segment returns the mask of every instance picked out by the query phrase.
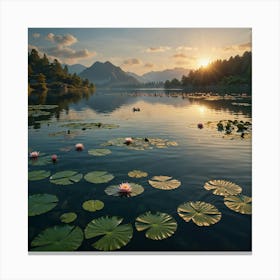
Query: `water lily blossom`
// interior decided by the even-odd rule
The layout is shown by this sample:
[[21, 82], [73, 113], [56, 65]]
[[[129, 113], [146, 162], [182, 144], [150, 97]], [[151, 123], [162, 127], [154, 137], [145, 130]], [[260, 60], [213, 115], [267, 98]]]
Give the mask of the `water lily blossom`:
[[131, 137], [127, 137], [126, 139], [125, 137], [125, 144], [129, 145], [130, 144], [134, 141], [133, 140]]
[[51, 157], [52, 161], [55, 163], [57, 160], [57, 155], [55, 154], [54, 153]]
[[129, 183], [123, 183], [119, 185], [119, 192], [124, 195], [127, 195], [131, 193], [132, 189]]
[[34, 151], [30, 153], [30, 157], [33, 159], [37, 159], [39, 157], [39, 153], [41, 152], [35, 151]]
[[201, 129], [203, 128], [203, 124], [202, 123], [198, 123], [197, 126], [200, 130]]
[[84, 150], [84, 145], [81, 143], [79, 143], [75, 145], [75, 147], [77, 151], [81, 151]]

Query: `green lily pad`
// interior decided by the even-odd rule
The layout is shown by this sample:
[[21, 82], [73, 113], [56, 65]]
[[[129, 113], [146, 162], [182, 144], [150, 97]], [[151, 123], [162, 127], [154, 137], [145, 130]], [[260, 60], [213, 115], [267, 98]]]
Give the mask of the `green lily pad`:
[[128, 176], [134, 178], [138, 178], [147, 177], [148, 175], [148, 173], [138, 170], [133, 170], [129, 172], [128, 171]]
[[94, 171], [87, 173], [84, 177], [85, 180], [91, 183], [98, 184], [102, 183], [106, 183], [114, 179], [114, 175], [111, 174], [106, 171]]
[[181, 184], [181, 182], [175, 179], [172, 179], [172, 177], [166, 176], [155, 176], [150, 180], [148, 181], [151, 186], [155, 188], [165, 190], [169, 190], [178, 188]]
[[102, 201], [98, 200], [87, 200], [89, 201], [85, 201], [82, 205], [83, 209], [90, 212], [94, 212], [100, 210], [104, 208], [104, 203]]
[[236, 195], [242, 192], [242, 188], [238, 185], [229, 181], [223, 180], [211, 180], [207, 182], [206, 182], [204, 186], [205, 189], [208, 190], [213, 190], [213, 194], [218, 195], [225, 196], [232, 195]]
[[78, 182], [82, 179], [83, 175], [80, 173], [79, 173], [76, 171], [66, 170], [68, 171], [61, 171], [56, 173], [50, 177], [50, 182], [59, 185], [68, 185], [73, 184]]
[[170, 146], [174, 146], [178, 145], [177, 142], [173, 141], [169, 141], [165, 139], [155, 138], [144, 138], [134, 137], [136, 138], [132, 138], [132, 142], [128, 144], [126, 144], [125, 138], [115, 138], [101, 144], [101, 146], [110, 146], [125, 147], [129, 149], [136, 150], [147, 150], [155, 148], [166, 148]]
[[40, 153], [39, 157], [35, 159], [28, 158], [30, 159], [28, 161], [30, 165], [39, 166], [43, 166], [48, 164], [52, 164], [51, 157], [50, 155], [46, 155], [45, 153]]
[[70, 213], [65, 213], [60, 216], [60, 218], [61, 222], [66, 223], [70, 223], [74, 221], [75, 219], [76, 221], [77, 215], [77, 214], [73, 212], [68, 212]]
[[74, 251], [78, 249], [81, 245], [84, 238], [83, 232], [80, 227], [67, 225], [63, 225], [61, 226], [56, 226], [48, 228], [43, 231], [37, 236], [34, 239], [31, 243], [32, 251]]
[[56, 207], [58, 200], [57, 196], [49, 194], [33, 194], [35, 195], [30, 195], [28, 198], [28, 216], [35, 216], [40, 215], [49, 211]]
[[60, 107], [57, 105], [52, 105], [46, 104], [42, 105], [44, 104], [41, 104], [37, 105], [30, 105], [28, 106], [28, 110], [47, 110], [54, 109]]
[[89, 151], [88, 149], [88, 154], [95, 156], [104, 156], [110, 154], [111, 154], [111, 150], [107, 149], [90, 149]]
[[50, 171], [44, 170], [34, 170], [36, 171], [32, 171], [28, 172], [28, 180], [32, 181], [41, 180], [47, 178], [51, 175]]
[[215, 224], [220, 221], [222, 215], [219, 211], [214, 205], [207, 203], [199, 201], [189, 201], [191, 202], [186, 202], [180, 205], [177, 209], [177, 211], [180, 217], [188, 223], [191, 219], [196, 225], [201, 226], [209, 226]]
[[236, 212], [238, 212], [242, 214], [252, 214], [252, 198], [241, 194], [234, 196], [228, 196], [224, 198], [224, 204], [230, 209]]
[[85, 238], [88, 239], [100, 236], [103, 236], [99, 240], [92, 244], [95, 249], [105, 251], [110, 251], [119, 249], [127, 244], [131, 239], [133, 235], [133, 229], [131, 224], [120, 225], [123, 220], [123, 218], [118, 217], [114, 216], [110, 217], [108, 216], [104, 216], [93, 220], [86, 226], [85, 231]]
[[150, 239], [156, 240], [160, 240], [165, 239], [173, 235], [175, 232], [177, 228], [177, 223], [173, 217], [165, 213], [157, 212], [153, 214], [149, 211], [145, 213], [136, 218], [136, 221], [135, 226], [138, 231], [142, 231], [147, 230], [145, 234], [146, 237]]
[[108, 195], [115, 196], [123, 197], [124, 196], [129, 197], [133, 197], [138, 195], [144, 192], [144, 188], [141, 185], [133, 183], [127, 183], [129, 184], [131, 188], [131, 192], [129, 194], [125, 195], [123, 193], [119, 192], [119, 185], [115, 185], [109, 186], [105, 189], [105, 193]]
[[114, 129], [119, 127], [119, 125], [113, 124], [95, 123], [88, 123], [84, 122], [86, 123], [71, 123], [63, 124], [62, 127], [65, 127], [73, 129]]

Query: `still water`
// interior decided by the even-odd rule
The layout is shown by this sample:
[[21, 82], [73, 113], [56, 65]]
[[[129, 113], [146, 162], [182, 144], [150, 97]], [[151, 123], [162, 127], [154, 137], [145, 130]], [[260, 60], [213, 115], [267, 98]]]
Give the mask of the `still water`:
[[[29, 246], [34, 237], [47, 228], [61, 224], [59, 217], [66, 212], [75, 212], [78, 217], [72, 224], [84, 229], [92, 219], [107, 215], [124, 217], [123, 223], [135, 224], [135, 218], [147, 211], [158, 211], [170, 214], [178, 224], [175, 234], [168, 238], [160, 241], [146, 239], [144, 232], [133, 231], [133, 237], [129, 243], [119, 250], [124, 251], [251, 251], [251, 215], [245, 215], [232, 211], [224, 205], [223, 197], [215, 195], [203, 187], [208, 180], [219, 179], [231, 181], [241, 186], [243, 195], [251, 196], [251, 140], [239, 138], [224, 138], [214, 130], [206, 128], [198, 129], [197, 123], [216, 122], [220, 120], [236, 120], [251, 121], [251, 107], [242, 105], [250, 103], [248, 98], [212, 100], [188, 97], [179, 93], [167, 94], [163, 91], [148, 90], [98, 91], [93, 95], [78, 99], [56, 99], [49, 97], [39, 103], [58, 104], [58, 108], [49, 110], [51, 115], [29, 118], [29, 151], [36, 150], [49, 155], [58, 154], [58, 163], [45, 166], [29, 165], [29, 171], [44, 169], [53, 173], [65, 170], [76, 170], [83, 174], [96, 170], [103, 170], [113, 174], [115, 178], [109, 183], [95, 185], [83, 180], [70, 186], [62, 186], [51, 184], [48, 179], [29, 182], [29, 194], [43, 193], [54, 194], [59, 198], [59, 204], [52, 210], [39, 216], [29, 217]], [[112, 153], [105, 156], [95, 157], [87, 153], [88, 149], [101, 148], [100, 144], [117, 137], [160, 138], [178, 142], [178, 146], [161, 149], [154, 149], [141, 151], [113, 146], [108, 147]], [[186, 222], [177, 215], [177, 206], [186, 201], [203, 201], [215, 205], [223, 215], [219, 223], [208, 227], [200, 227], [192, 222]], [[121, 198], [107, 195], [103, 190], [109, 185], [116, 185], [127, 181], [141, 184], [145, 191], [140, 195], [129, 198]], [[156, 175], [172, 176], [181, 182], [181, 187], [168, 191], [153, 188], [146, 181]], [[78, 129], [68, 135], [62, 125], [71, 122], [96, 122], [120, 125], [115, 129]], [[105, 206], [102, 210], [95, 212], [87, 212], [82, 207], [83, 201], [97, 199], [104, 202]], [[129, 178], [127, 173], [135, 169], [141, 170], [150, 174], [145, 178]], [[97, 251], [91, 245], [94, 241], [85, 239], [77, 251]], [[81, 153], [74, 150], [76, 143], [83, 143], [85, 148]], [[29, 104], [38, 104], [38, 100], [30, 98]], [[133, 112], [132, 107], [140, 108], [140, 112]], [[62, 130], [66, 134], [54, 134]]]

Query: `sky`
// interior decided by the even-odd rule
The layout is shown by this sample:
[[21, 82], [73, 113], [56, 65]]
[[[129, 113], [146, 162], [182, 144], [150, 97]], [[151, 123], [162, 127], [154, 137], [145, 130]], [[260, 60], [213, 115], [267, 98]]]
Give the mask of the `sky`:
[[251, 51], [251, 42], [252, 30], [249, 28], [29, 28], [28, 33], [28, 48], [29, 52], [33, 48], [37, 49], [40, 55], [44, 53], [48, 56], [50, 60], [57, 59], [62, 63], [65, 63], [70, 65], [79, 63], [88, 67], [97, 61], [104, 62], [109, 61], [115, 65], [120, 66], [123, 70], [135, 73], [139, 75], [152, 71], [158, 71], [180, 67], [188, 69], [196, 69], [218, 59], [228, 59], [230, 56], [241, 55], [246, 51]]

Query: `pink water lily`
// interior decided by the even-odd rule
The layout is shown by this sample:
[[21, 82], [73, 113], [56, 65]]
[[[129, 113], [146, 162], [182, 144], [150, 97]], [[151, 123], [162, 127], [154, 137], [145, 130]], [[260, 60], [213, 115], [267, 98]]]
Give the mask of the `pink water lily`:
[[127, 137], [126, 139], [125, 137], [125, 144], [129, 145], [130, 144], [134, 141], [133, 140], [131, 137]]
[[55, 162], [57, 161], [57, 155], [55, 154], [54, 153], [51, 157], [52, 161]]
[[30, 157], [33, 159], [37, 159], [39, 157], [39, 153], [41, 152], [35, 151], [34, 151], [30, 153]]
[[75, 146], [75, 147], [77, 151], [81, 151], [84, 150], [84, 145], [81, 143], [77, 143]]
[[127, 195], [131, 193], [132, 189], [129, 183], [125, 182], [127, 183], [121, 183], [119, 186], [119, 192], [124, 195]]

